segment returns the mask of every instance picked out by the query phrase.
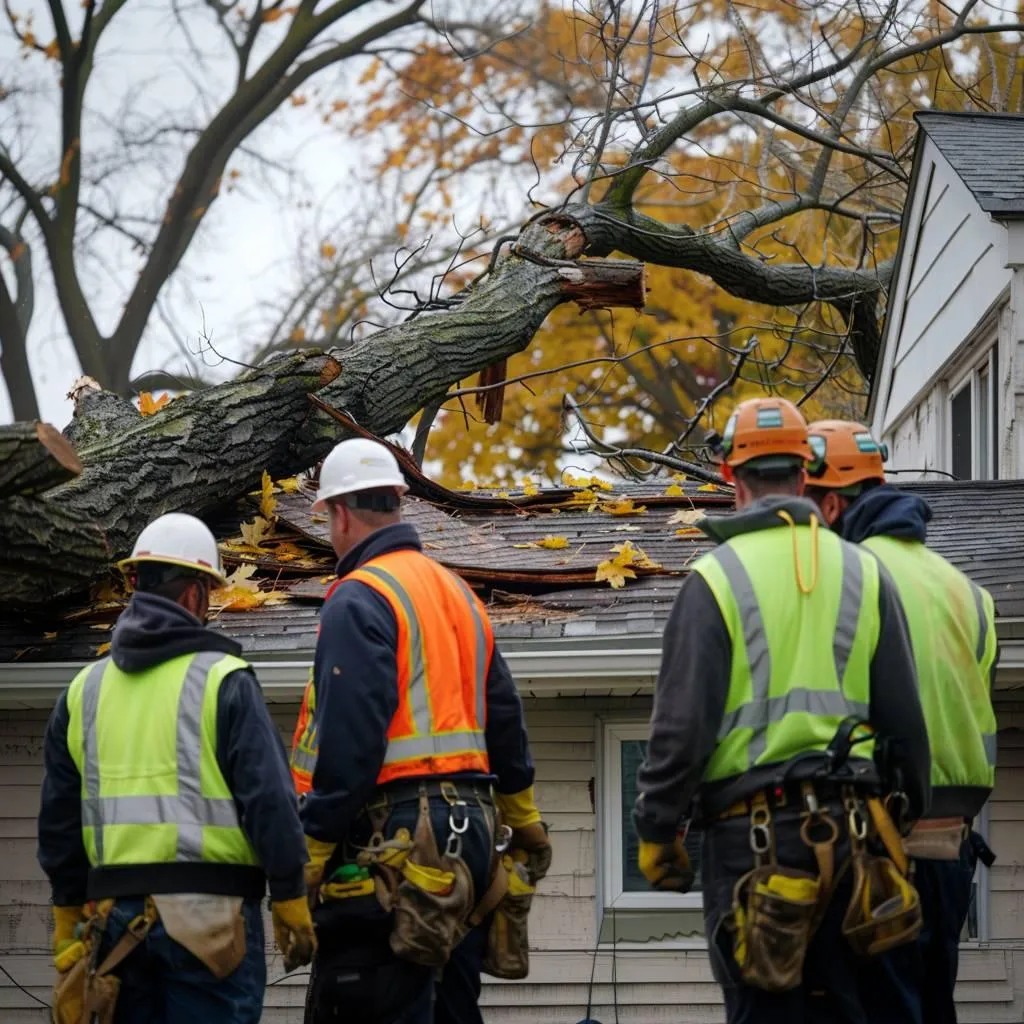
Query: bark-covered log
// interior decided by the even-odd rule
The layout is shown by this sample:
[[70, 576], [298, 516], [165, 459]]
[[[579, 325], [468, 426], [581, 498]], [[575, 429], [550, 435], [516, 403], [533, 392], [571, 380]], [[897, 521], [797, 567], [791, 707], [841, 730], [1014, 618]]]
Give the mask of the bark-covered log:
[[129, 427], [137, 424], [141, 419], [140, 413], [131, 402], [117, 394], [103, 390], [93, 378], [85, 376], [77, 380], [68, 395], [74, 402], [73, 420], [63, 429], [63, 434], [80, 452], [90, 446], [118, 436]]
[[83, 467], [73, 447], [52, 425], [36, 421], [0, 427], [0, 500], [15, 494], [34, 495], [40, 494], [78, 475]]
[[5, 607], [25, 607], [43, 605], [81, 588], [91, 580], [103, 566], [109, 563], [112, 553], [99, 526], [44, 498], [14, 496], [0, 502], [0, 590]]
[[[96, 524], [110, 551], [106, 556], [81, 544], [82, 557], [65, 558], [65, 542], [56, 532], [44, 543], [35, 544], [21, 560], [22, 576], [0, 575], [0, 606], [32, 607], [81, 590], [113, 559], [125, 556], [145, 523], [169, 510], [203, 514], [257, 487], [264, 469], [274, 477], [289, 476], [319, 460], [341, 436], [338, 422], [312, 406], [307, 397], [312, 392], [377, 435], [398, 431], [424, 406], [442, 397], [451, 385], [525, 348], [549, 312], [567, 300], [634, 307], [643, 303], [643, 265], [590, 259], [568, 268], [563, 261], [579, 256], [585, 236], [573, 221], [559, 217], [534, 221], [522, 234], [522, 254], [509, 254], [447, 310], [422, 316], [377, 333], [333, 357], [311, 351], [278, 358], [235, 380], [181, 397], [150, 417], [124, 418], [81, 451], [82, 475], [48, 494], [33, 514], [47, 524], [57, 511], [80, 524]], [[10, 546], [19, 527], [0, 516], [0, 550]]]

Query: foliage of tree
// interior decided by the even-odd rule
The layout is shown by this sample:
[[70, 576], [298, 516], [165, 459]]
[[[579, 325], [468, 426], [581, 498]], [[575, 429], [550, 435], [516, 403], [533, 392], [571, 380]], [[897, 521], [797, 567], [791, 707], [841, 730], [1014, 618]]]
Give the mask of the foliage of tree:
[[[499, 195], [515, 181], [537, 209], [565, 210], [583, 225], [593, 252], [620, 251], [648, 261], [650, 300], [643, 314], [555, 311], [530, 349], [510, 361], [507, 394], [501, 423], [486, 423], [477, 406], [481, 381], [463, 381], [443, 405], [427, 453], [441, 460], [447, 478], [505, 483], [525, 470], [555, 479], [572, 446], [609, 453], [624, 436], [666, 453], [699, 454], [705, 428], [722, 424], [733, 401], [754, 392], [777, 389], [804, 404], [809, 415], [858, 415], [875, 360], [913, 150], [915, 108], [1020, 110], [1024, 67], [1019, 13], [982, 3], [790, 3], [720, 0], [680, 3], [593, 1], [541, 4], [526, 27], [490, 47], [476, 47], [475, 26], [448, 26], [444, 43], [382, 56], [372, 72], [373, 92], [341, 117], [346, 130], [369, 138], [385, 124], [392, 130], [378, 170], [430, 168], [422, 187], [435, 197], [412, 222], [412, 232], [429, 230], [452, 205], [453, 178]], [[565, 419], [562, 396], [571, 395], [590, 428], [613, 441], [610, 447], [595, 444], [574, 418]]]

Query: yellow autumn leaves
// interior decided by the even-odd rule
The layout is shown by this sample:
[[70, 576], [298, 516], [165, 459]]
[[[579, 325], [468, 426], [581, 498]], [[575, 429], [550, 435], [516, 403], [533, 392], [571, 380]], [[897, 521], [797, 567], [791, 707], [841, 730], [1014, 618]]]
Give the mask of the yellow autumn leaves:
[[653, 560], [638, 546], [627, 540], [622, 544], [613, 546], [614, 557], [602, 562], [597, 566], [595, 582], [608, 582], [612, 588], [618, 589], [624, 587], [627, 579], [635, 579], [637, 575], [635, 569], [655, 570], [661, 568], [661, 564]]

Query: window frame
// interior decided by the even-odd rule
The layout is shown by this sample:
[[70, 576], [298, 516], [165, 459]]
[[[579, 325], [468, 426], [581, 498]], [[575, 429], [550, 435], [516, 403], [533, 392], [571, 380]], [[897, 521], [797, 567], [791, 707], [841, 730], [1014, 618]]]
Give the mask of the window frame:
[[[966, 480], [997, 480], [999, 476], [999, 464], [998, 441], [999, 436], [998, 369], [997, 342], [993, 339], [982, 354], [976, 357], [956, 375], [949, 378], [946, 401], [947, 429], [946, 455], [948, 472], [953, 473], [953, 401], [970, 387], [971, 403], [970, 423], [971, 429], [970, 473]], [[989, 464], [984, 475], [979, 475], [979, 465], [981, 461], [983, 430], [989, 440]], [[982, 376], [986, 375], [988, 423], [982, 424], [980, 420], [982, 409], [981, 394]]]
[[[991, 870], [978, 860], [973, 882], [976, 886], [976, 902], [977, 936], [962, 939], [960, 946], [984, 944], [991, 940]], [[988, 842], [990, 837], [992, 797], [990, 797], [976, 818], [974, 824], [974, 830]]]
[[605, 914], [613, 910], [700, 909], [704, 905], [701, 891], [683, 894], [657, 891], [629, 892], [623, 888], [623, 835], [621, 745], [623, 741], [645, 740], [649, 738], [649, 723], [647, 719], [599, 719], [600, 753], [599, 827], [600, 831], [602, 909]]

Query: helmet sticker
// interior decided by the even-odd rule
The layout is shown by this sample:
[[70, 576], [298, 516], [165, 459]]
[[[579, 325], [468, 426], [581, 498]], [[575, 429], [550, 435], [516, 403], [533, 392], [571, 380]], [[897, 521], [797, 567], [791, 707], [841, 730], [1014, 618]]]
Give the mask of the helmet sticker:
[[778, 408], [761, 408], [757, 410], [757, 427], [761, 429], [776, 428], [781, 428], [783, 424], [782, 410]]

